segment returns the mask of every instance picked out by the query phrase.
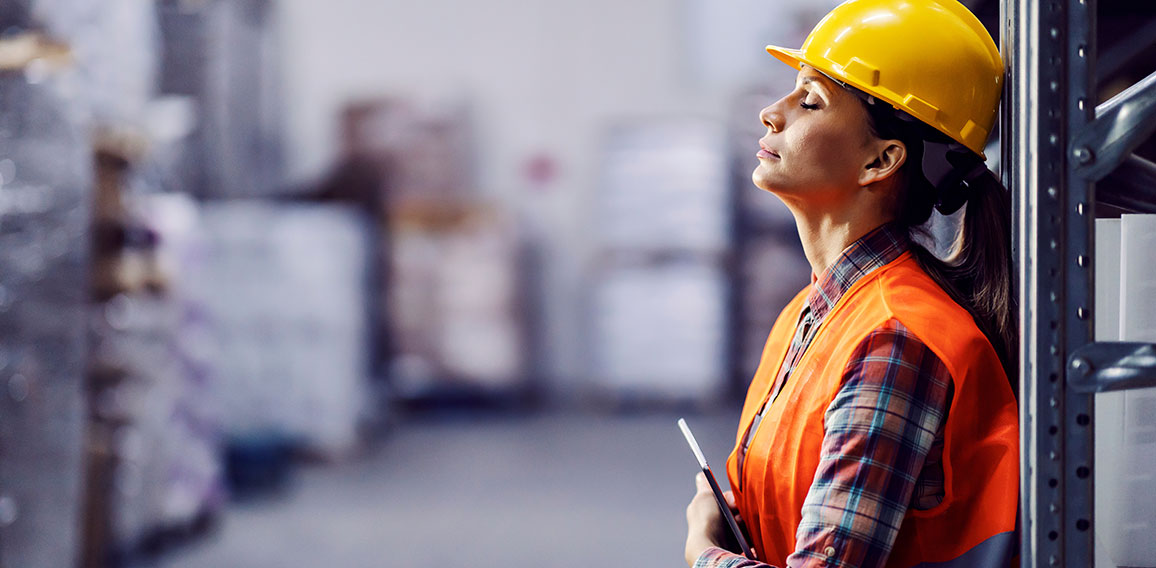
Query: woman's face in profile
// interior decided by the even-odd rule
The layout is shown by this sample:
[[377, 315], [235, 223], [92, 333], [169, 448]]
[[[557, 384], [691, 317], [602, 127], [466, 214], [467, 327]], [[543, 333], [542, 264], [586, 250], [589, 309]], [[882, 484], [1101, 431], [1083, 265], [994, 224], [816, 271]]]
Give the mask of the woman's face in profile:
[[873, 161], [869, 144], [874, 138], [868, 126], [868, 113], [857, 96], [812, 68], [804, 66], [797, 76], [794, 90], [761, 111], [760, 117], [768, 132], [759, 140], [758, 165], [751, 176], [756, 186], [785, 198], [819, 203], [859, 188], [859, 176], [867, 165]]

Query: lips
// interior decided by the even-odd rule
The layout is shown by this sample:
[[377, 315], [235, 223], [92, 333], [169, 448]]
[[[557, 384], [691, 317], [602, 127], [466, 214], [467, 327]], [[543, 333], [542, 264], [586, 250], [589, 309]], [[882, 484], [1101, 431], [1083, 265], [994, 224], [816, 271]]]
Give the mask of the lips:
[[763, 159], [781, 159], [778, 153], [768, 148], [760, 142], [760, 149], [756, 156]]

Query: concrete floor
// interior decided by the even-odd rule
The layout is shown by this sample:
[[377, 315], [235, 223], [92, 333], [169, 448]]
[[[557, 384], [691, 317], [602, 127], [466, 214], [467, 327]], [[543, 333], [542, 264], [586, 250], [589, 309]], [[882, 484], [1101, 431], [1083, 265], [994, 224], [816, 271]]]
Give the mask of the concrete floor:
[[[372, 454], [341, 464], [309, 466], [297, 472], [288, 493], [278, 498], [230, 506], [220, 526], [208, 537], [160, 559], [157, 568], [283, 568], [287, 567], [368, 568], [411, 566], [471, 567], [683, 567], [684, 509], [693, 492], [694, 459], [676, 426], [676, 412], [633, 415], [536, 414], [531, 416], [451, 415], [402, 423]], [[721, 474], [738, 419], [738, 408], [685, 415], [715, 470]]]

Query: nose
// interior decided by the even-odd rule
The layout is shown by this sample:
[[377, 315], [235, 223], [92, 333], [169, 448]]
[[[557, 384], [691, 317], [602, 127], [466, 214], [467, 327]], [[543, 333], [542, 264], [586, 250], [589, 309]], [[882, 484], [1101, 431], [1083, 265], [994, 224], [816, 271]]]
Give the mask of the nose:
[[760, 118], [762, 123], [773, 132], [780, 132], [784, 125], [784, 117], [779, 108], [779, 100], [777, 102], [766, 107], [760, 111]]

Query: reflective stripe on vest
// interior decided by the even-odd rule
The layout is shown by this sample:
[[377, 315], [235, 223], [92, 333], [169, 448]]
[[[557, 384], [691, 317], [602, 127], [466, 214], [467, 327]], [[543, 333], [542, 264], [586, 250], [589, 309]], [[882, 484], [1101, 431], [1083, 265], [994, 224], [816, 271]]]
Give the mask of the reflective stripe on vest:
[[912, 568], [1003, 568], [1011, 565], [1013, 557], [1018, 554], [1019, 540], [1015, 530], [997, 534], [991, 537], [954, 559], [943, 562], [925, 562], [919, 564]]

